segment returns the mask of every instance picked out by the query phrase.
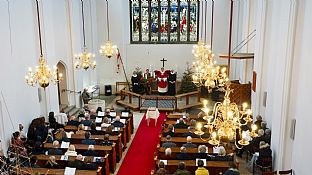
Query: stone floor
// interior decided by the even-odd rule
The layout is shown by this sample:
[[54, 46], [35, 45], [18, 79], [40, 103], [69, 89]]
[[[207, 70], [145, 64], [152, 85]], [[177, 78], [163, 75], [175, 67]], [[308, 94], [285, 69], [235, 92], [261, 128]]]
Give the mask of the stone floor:
[[[134, 112], [134, 132], [126, 150], [125, 149], [124, 155], [120, 162], [120, 163], [117, 164], [116, 172], [113, 174], [117, 174], [117, 173], [127, 152], [130, 146], [138, 128], [141, 121], [144, 115], [144, 113]], [[253, 174], [249, 172], [246, 167], [247, 167], [246, 157], [245, 156], [247, 155], [243, 155], [243, 158], [237, 157], [234, 158], [239, 162], [240, 169], [239, 167], [240, 173], [242, 175], [249, 175]], [[106, 103], [109, 104], [105, 107], [109, 108], [113, 107], [116, 109], [123, 108], [123, 107], [116, 105], [115, 100], [120, 98], [115, 96], [117, 98], [112, 99], [110, 103]], [[201, 110], [199, 109], [192, 109], [186, 112], [188, 112], [191, 114], [196, 114]], [[211, 101], [208, 101], [208, 105], [207, 105], [209, 109], [213, 109], [213, 106], [215, 102]], [[178, 102], [181, 103], [185, 102], [182, 100]]]

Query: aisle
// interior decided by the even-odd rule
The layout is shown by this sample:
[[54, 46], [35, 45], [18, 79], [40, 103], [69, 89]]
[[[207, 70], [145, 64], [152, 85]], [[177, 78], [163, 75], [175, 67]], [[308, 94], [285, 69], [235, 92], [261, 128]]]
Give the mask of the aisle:
[[161, 113], [157, 123], [157, 127], [154, 126], [154, 122], [155, 121], [151, 120], [149, 128], [145, 119], [145, 114], [140, 124], [137, 132], [129, 149], [127, 153], [117, 174], [118, 175], [129, 175], [136, 174], [145, 175], [149, 175], [154, 166], [153, 156], [159, 142], [159, 134], [161, 130], [161, 124], [163, 124], [167, 113]]

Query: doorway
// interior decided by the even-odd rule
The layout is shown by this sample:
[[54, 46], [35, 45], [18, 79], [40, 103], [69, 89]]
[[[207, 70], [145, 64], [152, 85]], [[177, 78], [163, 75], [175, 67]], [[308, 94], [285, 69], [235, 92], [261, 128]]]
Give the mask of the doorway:
[[67, 71], [65, 63], [61, 61], [59, 61], [57, 65], [58, 75], [61, 74], [62, 74], [62, 81], [61, 81], [57, 84], [58, 86], [59, 108], [60, 110], [67, 107], [69, 105], [68, 101], [68, 97], [67, 78]]

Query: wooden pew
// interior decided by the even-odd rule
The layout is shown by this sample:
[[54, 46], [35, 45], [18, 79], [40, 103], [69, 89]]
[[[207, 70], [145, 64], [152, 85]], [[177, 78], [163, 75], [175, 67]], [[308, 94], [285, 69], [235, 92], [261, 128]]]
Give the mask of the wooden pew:
[[[119, 136], [109, 136], [109, 140], [115, 143], [116, 143], [116, 152], [119, 156], [121, 160], [122, 154], [122, 149], [121, 138], [121, 134], [117, 135]], [[76, 144], [80, 144], [82, 140], [86, 139], [85, 138], [85, 136], [80, 134], [72, 134], [71, 137], [71, 143]], [[104, 140], [104, 135], [91, 135], [91, 139], [96, 141], [98, 143], [96, 144], [101, 144]]]
[[[94, 151], [98, 152], [100, 153], [100, 157], [104, 157], [108, 152], [109, 156], [109, 163], [110, 169], [113, 173], [116, 169], [116, 145], [114, 142], [112, 146], [106, 146], [94, 145]], [[76, 150], [78, 154], [81, 154], [87, 150], [89, 145], [79, 144], [72, 144], [74, 145]], [[52, 143], [45, 143], [44, 146], [44, 148], [48, 149], [52, 148]], [[65, 153], [67, 149], [67, 148], [58, 148], [64, 150]]]
[[[184, 144], [186, 143], [186, 137], [171, 137], [171, 141], [175, 143], [176, 143], [177, 146], [180, 147]], [[205, 145], [209, 147], [213, 147], [213, 145], [211, 145], [207, 142], [209, 141], [202, 140], [201, 138], [192, 138], [192, 143], [196, 144], [197, 146], [201, 145]], [[166, 143], [166, 139], [165, 137], [161, 137], [160, 140], [160, 144], [164, 143], [165, 141]]]
[[[208, 169], [210, 175], [218, 175], [221, 171], [223, 175], [229, 168], [229, 162], [227, 161], [206, 161], [207, 165], [205, 168]], [[166, 168], [169, 172], [173, 174], [176, 170], [178, 166], [178, 165], [181, 161], [182, 160], [167, 160], [167, 163]], [[196, 165], [196, 160], [184, 160], [181, 162], [184, 162], [186, 166], [187, 171], [188, 170], [194, 174], [194, 173], [198, 167]], [[155, 161], [156, 164], [156, 168], [160, 160], [156, 159], [158, 160]]]
[[[109, 167], [108, 154], [106, 154], [105, 157], [101, 157], [101, 162], [93, 162], [95, 163], [100, 167], [102, 167], [102, 171], [103, 175], [109, 175]], [[69, 155], [68, 160], [61, 160], [61, 155], [52, 155], [54, 156], [56, 161], [60, 166], [62, 168], [64, 168], [68, 166], [68, 162], [70, 161], [74, 161], [76, 157], [70, 156]], [[49, 159], [49, 158], [51, 155], [36, 155], [36, 156], [38, 160], [37, 164], [42, 167], [44, 167]], [[92, 156], [87, 156], [90, 157], [93, 161], [94, 157]]]
[[[60, 175], [64, 174], [65, 170], [66, 169], [58, 169], [40, 168], [22, 168], [20, 169], [22, 173], [21, 174], [33, 175], [36, 172], [40, 173], [42, 175]], [[102, 175], [102, 167], [99, 167], [98, 170], [76, 170], [75, 174], [78, 175]]]
[[[126, 127], [125, 125], [122, 129], [121, 127], [119, 131], [115, 131], [114, 130], [113, 135], [117, 135], [121, 134], [121, 140], [124, 146], [128, 145], [127, 144], [127, 137], [124, 131], [126, 131]], [[66, 125], [65, 128], [64, 126], [65, 131], [69, 132], [70, 131], [76, 132], [79, 129], [75, 126]], [[105, 135], [106, 133], [106, 128], [101, 128], [101, 130], [98, 130], [96, 133], [96, 135]], [[88, 125], [86, 128], [85, 126], [85, 131], [91, 131], [91, 129]]]
[[[167, 118], [165, 119], [170, 120], [175, 120], [176, 121], [178, 119], [183, 118], [183, 115], [181, 114], [171, 114], [167, 115]], [[195, 119], [196, 120], [198, 118], [197, 115], [189, 115], [188, 118], [191, 119]]]
[[[177, 122], [177, 120], [166, 120], [165, 123], [166, 126], [170, 124], [175, 125]], [[186, 121], [185, 124], [189, 126], [190, 126], [190, 121]], [[202, 123], [200, 124], [204, 125], [208, 122], [200, 122], [202, 121], [196, 123]]]

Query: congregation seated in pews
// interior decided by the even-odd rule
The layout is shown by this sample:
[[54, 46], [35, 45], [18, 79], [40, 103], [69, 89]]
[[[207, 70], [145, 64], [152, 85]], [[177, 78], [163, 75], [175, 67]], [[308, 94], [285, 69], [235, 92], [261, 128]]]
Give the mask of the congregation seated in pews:
[[[119, 112], [107, 110], [104, 114], [101, 109], [92, 110], [88, 113], [85, 109], [80, 111], [78, 117], [72, 116], [68, 116], [68, 120], [62, 120], [63, 123], [59, 123], [55, 117], [53, 112], [49, 112], [48, 123], [45, 122], [45, 118], [41, 117], [33, 120], [30, 124], [27, 137], [24, 133], [22, 124], [18, 131], [13, 133], [8, 152], [8, 159], [0, 153], [0, 160], [1, 166], [7, 171], [15, 170], [15, 166], [19, 164], [26, 169], [33, 168], [38, 168], [41, 174], [45, 168], [50, 169], [58, 169], [57, 172], [63, 172], [66, 167], [74, 167], [81, 170], [79, 174], [100, 174], [109, 174], [114, 172], [116, 168], [116, 164], [121, 158], [123, 150], [127, 145], [133, 131], [133, 116], [129, 111], [123, 112]], [[98, 122], [95, 120], [99, 118], [102, 119]], [[84, 172], [82, 170], [91, 170]]]

